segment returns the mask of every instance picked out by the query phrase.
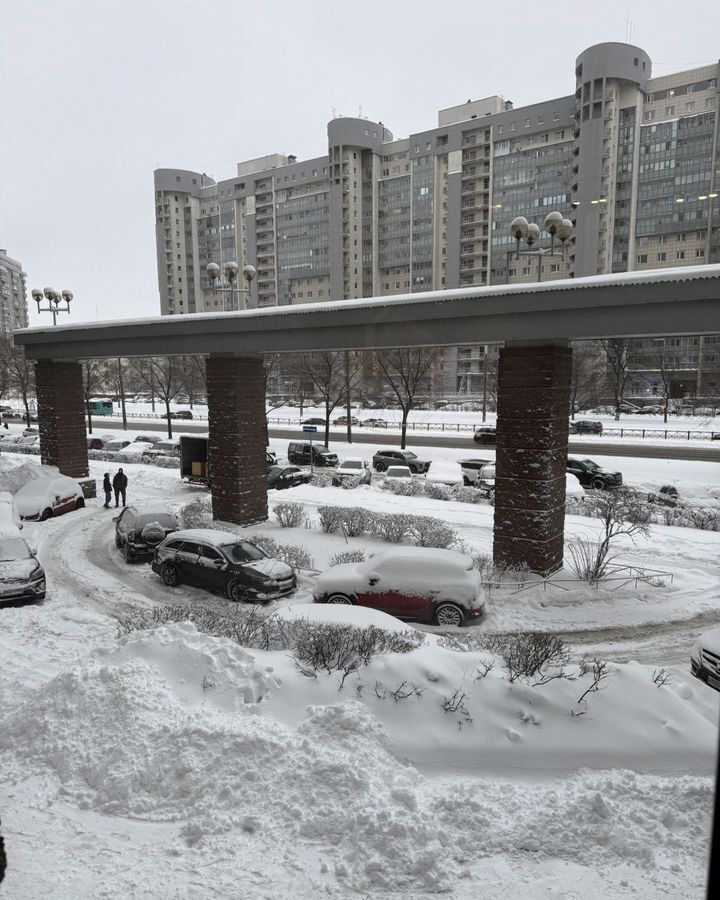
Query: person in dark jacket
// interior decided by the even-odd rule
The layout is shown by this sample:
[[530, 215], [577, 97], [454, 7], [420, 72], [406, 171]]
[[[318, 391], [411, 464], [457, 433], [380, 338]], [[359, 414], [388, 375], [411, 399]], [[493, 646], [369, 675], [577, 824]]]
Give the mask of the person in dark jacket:
[[126, 504], [126, 490], [128, 481], [127, 477], [124, 473], [122, 468], [119, 468], [113, 479], [112, 484], [115, 496], [115, 506], [118, 508], [120, 496], [122, 499], [122, 504], [124, 508]]
[[112, 495], [112, 486], [109, 473], [104, 474], [103, 488], [105, 495], [105, 501], [104, 508], [110, 508], [110, 504]]

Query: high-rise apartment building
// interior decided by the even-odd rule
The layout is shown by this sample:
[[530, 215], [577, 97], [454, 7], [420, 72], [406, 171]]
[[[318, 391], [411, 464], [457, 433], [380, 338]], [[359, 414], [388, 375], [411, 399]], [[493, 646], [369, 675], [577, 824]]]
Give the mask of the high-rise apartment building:
[[28, 312], [26, 294], [26, 276], [20, 262], [8, 256], [6, 249], [0, 249], [0, 333], [7, 336], [17, 328], [28, 327]]
[[[257, 277], [234, 305], [261, 307], [497, 283], [543, 280], [647, 268], [720, 262], [719, 64], [652, 79], [649, 55], [632, 45], [609, 43], [589, 48], [577, 58], [573, 93], [519, 109], [497, 95], [439, 111], [437, 127], [397, 140], [382, 123], [360, 118], [335, 118], [328, 123], [328, 155], [305, 161], [278, 154], [238, 164], [236, 177], [217, 183], [205, 174], [164, 168], [155, 172], [158, 271], [162, 313], [175, 314], [226, 308], [230, 293], [214, 290], [205, 270], [209, 262], [256, 266]], [[575, 234], [561, 253], [541, 259], [515, 255], [509, 224], [519, 214], [540, 225], [554, 209], [573, 221]], [[477, 346], [446, 351], [434, 374], [436, 391], [478, 390], [483, 370], [482, 335], [477, 334]], [[550, 236], [543, 235], [538, 246], [548, 247]]]

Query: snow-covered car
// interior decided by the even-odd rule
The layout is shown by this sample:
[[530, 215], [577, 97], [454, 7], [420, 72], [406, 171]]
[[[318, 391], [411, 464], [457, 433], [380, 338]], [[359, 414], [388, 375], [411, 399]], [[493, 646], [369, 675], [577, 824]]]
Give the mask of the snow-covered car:
[[365, 459], [358, 457], [348, 457], [341, 461], [338, 465], [332, 477], [332, 485], [339, 486], [352, 480], [357, 479], [358, 484], [370, 484], [372, 475], [369, 463]]
[[296, 590], [296, 575], [292, 568], [280, 560], [270, 557], [260, 548], [233, 532], [207, 529], [189, 529], [174, 532], [156, 548], [152, 562], [152, 569], [169, 588], [182, 583], [192, 584], [210, 591], [223, 592], [231, 601], [264, 602], [290, 595]]
[[570, 472], [566, 472], [566, 498], [570, 497], [579, 499], [585, 496], [585, 491], [576, 475]]
[[485, 495], [489, 496], [494, 494], [495, 490], [496, 468], [494, 462], [484, 466], [478, 471], [475, 483], [475, 487], [481, 490]]
[[464, 483], [466, 485], [474, 485], [477, 480], [479, 472], [484, 466], [490, 464], [492, 460], [485, 458], [474, 458], [460, 460], [460, 464]]
[[23, 435], [16, 433], [11, 433], [0, 436], [0, 441], [4, 446], [9, 445], [15, 444], [22, 439]]
[[81, 488], [77, 481], [67, 476], [59, 474], [32, 480], [19, 489], [15, 495], [15, 504], [21, 519], [30, 521], [45, 520], [85, 506], [84, 496]]
[[39, 601], [45, 598], [46, 590], [46, 581], [44, 569], [36, 557], [35, 553], [15, 529], [15, 533], [8, 531], [0, 531], [0, 604], [22, 601]]
[[414, 547], [403, 547], [382, 552], [363, 562], [337, 565], [319, 575], [314, 585], [313, 598], [315, 603], [323, 603], [367, 606], [401, 618], [433, 622], [439, 625], [459, 626], [482, 615], [484, 608], [484, 597], [480, 574], [474, 567], [471, 558], [452, 550]]
[[142, 557], [152, 556], [156, 547], [171, 533], [178, 530], [178, 522], [170, 507], [158, 505], [150, 507], [127, 506], [119, 516], [115, 517], [116, 531], [115, 539], [116, 545], [123, 552], [127, 563]]
[[162, 440], [161, 436], [145, 434], [142, 434], [135, 437], [133, 443], [144, 443], [153, 445]]
[[460, 485], [464, 484], [464, 476], [460, 463], [450, 460], [441, 459], [433, 461], [426, 476], [426, 481], [439, 484], [443, 484], [451, 486]]
[[130, 441], [126, 439], [114, 439], [105, 443], [104, 449], [106, 452], [117, 453], [121, 452], [125, 448], [130, 445]]
[[386, 470], [383, 481], [383, 485], [387, 484], [390, 485], [400, 482], [408, 482], [412, 480], [414, 476], [409, 467], [397, 465], [399, 466], [391, 466]]
[[142, 452], [142, 457], [151, 458], [161, 456], [179, 457], [180, 453], [180, 442], [178, 438], [173, 440], [159, 441], [152, 445], [146, 447]]
[[13, 529], [22, 529], [23, 525], [17, 510], [14, 499], [13, 494], [8, 491], [0, 491], [0, 533], [13, 532]]
[[387, 428], [387, 424], [386, 420], [379, 418], [369, 418], [361, 422], [362, 427], [383, 428]]
[[716, 690], [720, 691], [720, 628], [715, 628], [703, 634], [694, 645], [691, 651], [691, 674]]

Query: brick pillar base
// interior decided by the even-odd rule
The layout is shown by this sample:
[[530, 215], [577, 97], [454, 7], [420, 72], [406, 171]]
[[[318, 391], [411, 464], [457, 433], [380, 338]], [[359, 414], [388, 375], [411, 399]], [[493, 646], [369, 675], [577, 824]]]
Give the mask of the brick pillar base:
[[35, 362], [35, 372], [41, 452], [41, 463], [57, 466], [62, 474], [75, 478], [87, 477], [89, 473], [84, 408], [84, 398], [81, 364], [74, 362], [58, 362], [49, 360]]
[[251, 357], [234, 357], [210, 356], [206, 364], [207, 374], [209, 437], [208, 449], [213, 515], [215, 519], [240, 525], [247, 525], [267, 520], [265, 380], [261, 358]]
[[494, 558], [496, 562], [515, 567], [525, 564], [534, 572], [545, 576], [561, 568], [563, 563], [566, 470], [567, 466], [569, 401], [572, 350], [551, 345], [501, 348], [498, 375], [498, 408], [495, 506], [494, 521]]

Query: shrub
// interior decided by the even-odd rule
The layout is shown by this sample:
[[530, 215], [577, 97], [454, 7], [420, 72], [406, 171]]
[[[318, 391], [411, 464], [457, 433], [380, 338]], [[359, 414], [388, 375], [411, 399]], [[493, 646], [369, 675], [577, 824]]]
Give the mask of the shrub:
[[424, 636], [421, 632], [389, 632], [374, 626], [362, 629], [347, 625], [318, 625], [305, 623], [295, 634], [294, 656], [300, 668], [308, 672], [323, 670], [327, 672], [342, 671], [346, 673], [356, 670], [360, 665], [367, 665], [372, 657], [379, 653], [407, 653], [423, 644]]
[[342, 521], [342, 514], [343, 508], [334, 506], [318, 506], [318, 512], [321, 529], [326, 533], [334, 533], [339, 528]]
[[361, 550], [354, 550], [336, 553], [329, 561], [330, 567], [350, 563], [359, 563], [365, 561], [365, 553]]
[[373, 537], [385, 541], [396, 544], [402, 542], [403, 538], [408, 535], [412, 517], [405, 514], [376, 514], [373, 518], [371, 524], [371, 533]]
[[420, 496], [424, 494], [425, 490], [425, 486], [424, 482], [416, 479], [407, 479], [405, 480], [391, 480], [383, 483], [383, 488], [399, 496]]
[[434, 499], [446, 501], [452, 498], [452, 489], [450, 486], [431, 482], [425, 482], [424, 487], [425, 496]]
[[439, 519], [428, 516], [409, 516], [408, 534], [417, 541], [419, 546], [445, 549], [456, 544], [458, 540], [457, 532]]
[[332, 476], [325, 473], [316, 472], [311, 475], [309, 483], [316, 487], [324, 488], [332, 485]]
[[356, 507], [339, 507], [340, 513], [341, 523], [347, 535], [352, 537], [361, 535], [370, 529], [372, 524], [373, 514], [367, 509]]
[[457, 485], [450, 488], [451, 499], [460, 502], [476, 504], [483, 502], [487, 499], [482, 491], [474, 487], [462, 485]]
[[358, 475], [349, 477], [341, 478], [339, 486], [343, 489], [346, 490], [354, 489], [360, 486], [362, 482], [362, 476]]
[[281, 560], [294, 568], [310, 569], [314, 570], [314, 563], [312, 558], [306, 548], [297, 545], [285, 544], [281, 544], [271, 537], [264, 534], [256, 534], [251, 537], [251, 542], [255, 544], [267, 553], [271, 557]]
[[492, 573], [493, 565], [492, 557], [488, 554], [478, 552], [472, 555], [473, 566], [478, 570], [483, 577]]
[[286, 502], [274, 505], [273, 512], [282, 528], [295, 527], [302, 527], [308, 518], [303, 504]]
[[691, 507], [684, 510], [684, 515], [692, 526], [701, 530], [720, 531], [720, 510], [709, 508], [695, 507]]
[[565, 668], [569, 661], [569, 651], [566, 645], [560, 638], [548, 633], [518, 632], [514, 634], [486, 634], [477, 636], [477, 646], [503, 658], [509, 681], [537, 679], [535, 685], [543, 684], [555, 678], [568, 677]]
[[212, 508], [210, 497], [197, 497], [183, 507], [180, 513], [180, 517], [183, 528], [187, 529], [196, 528], [213, 528]]

